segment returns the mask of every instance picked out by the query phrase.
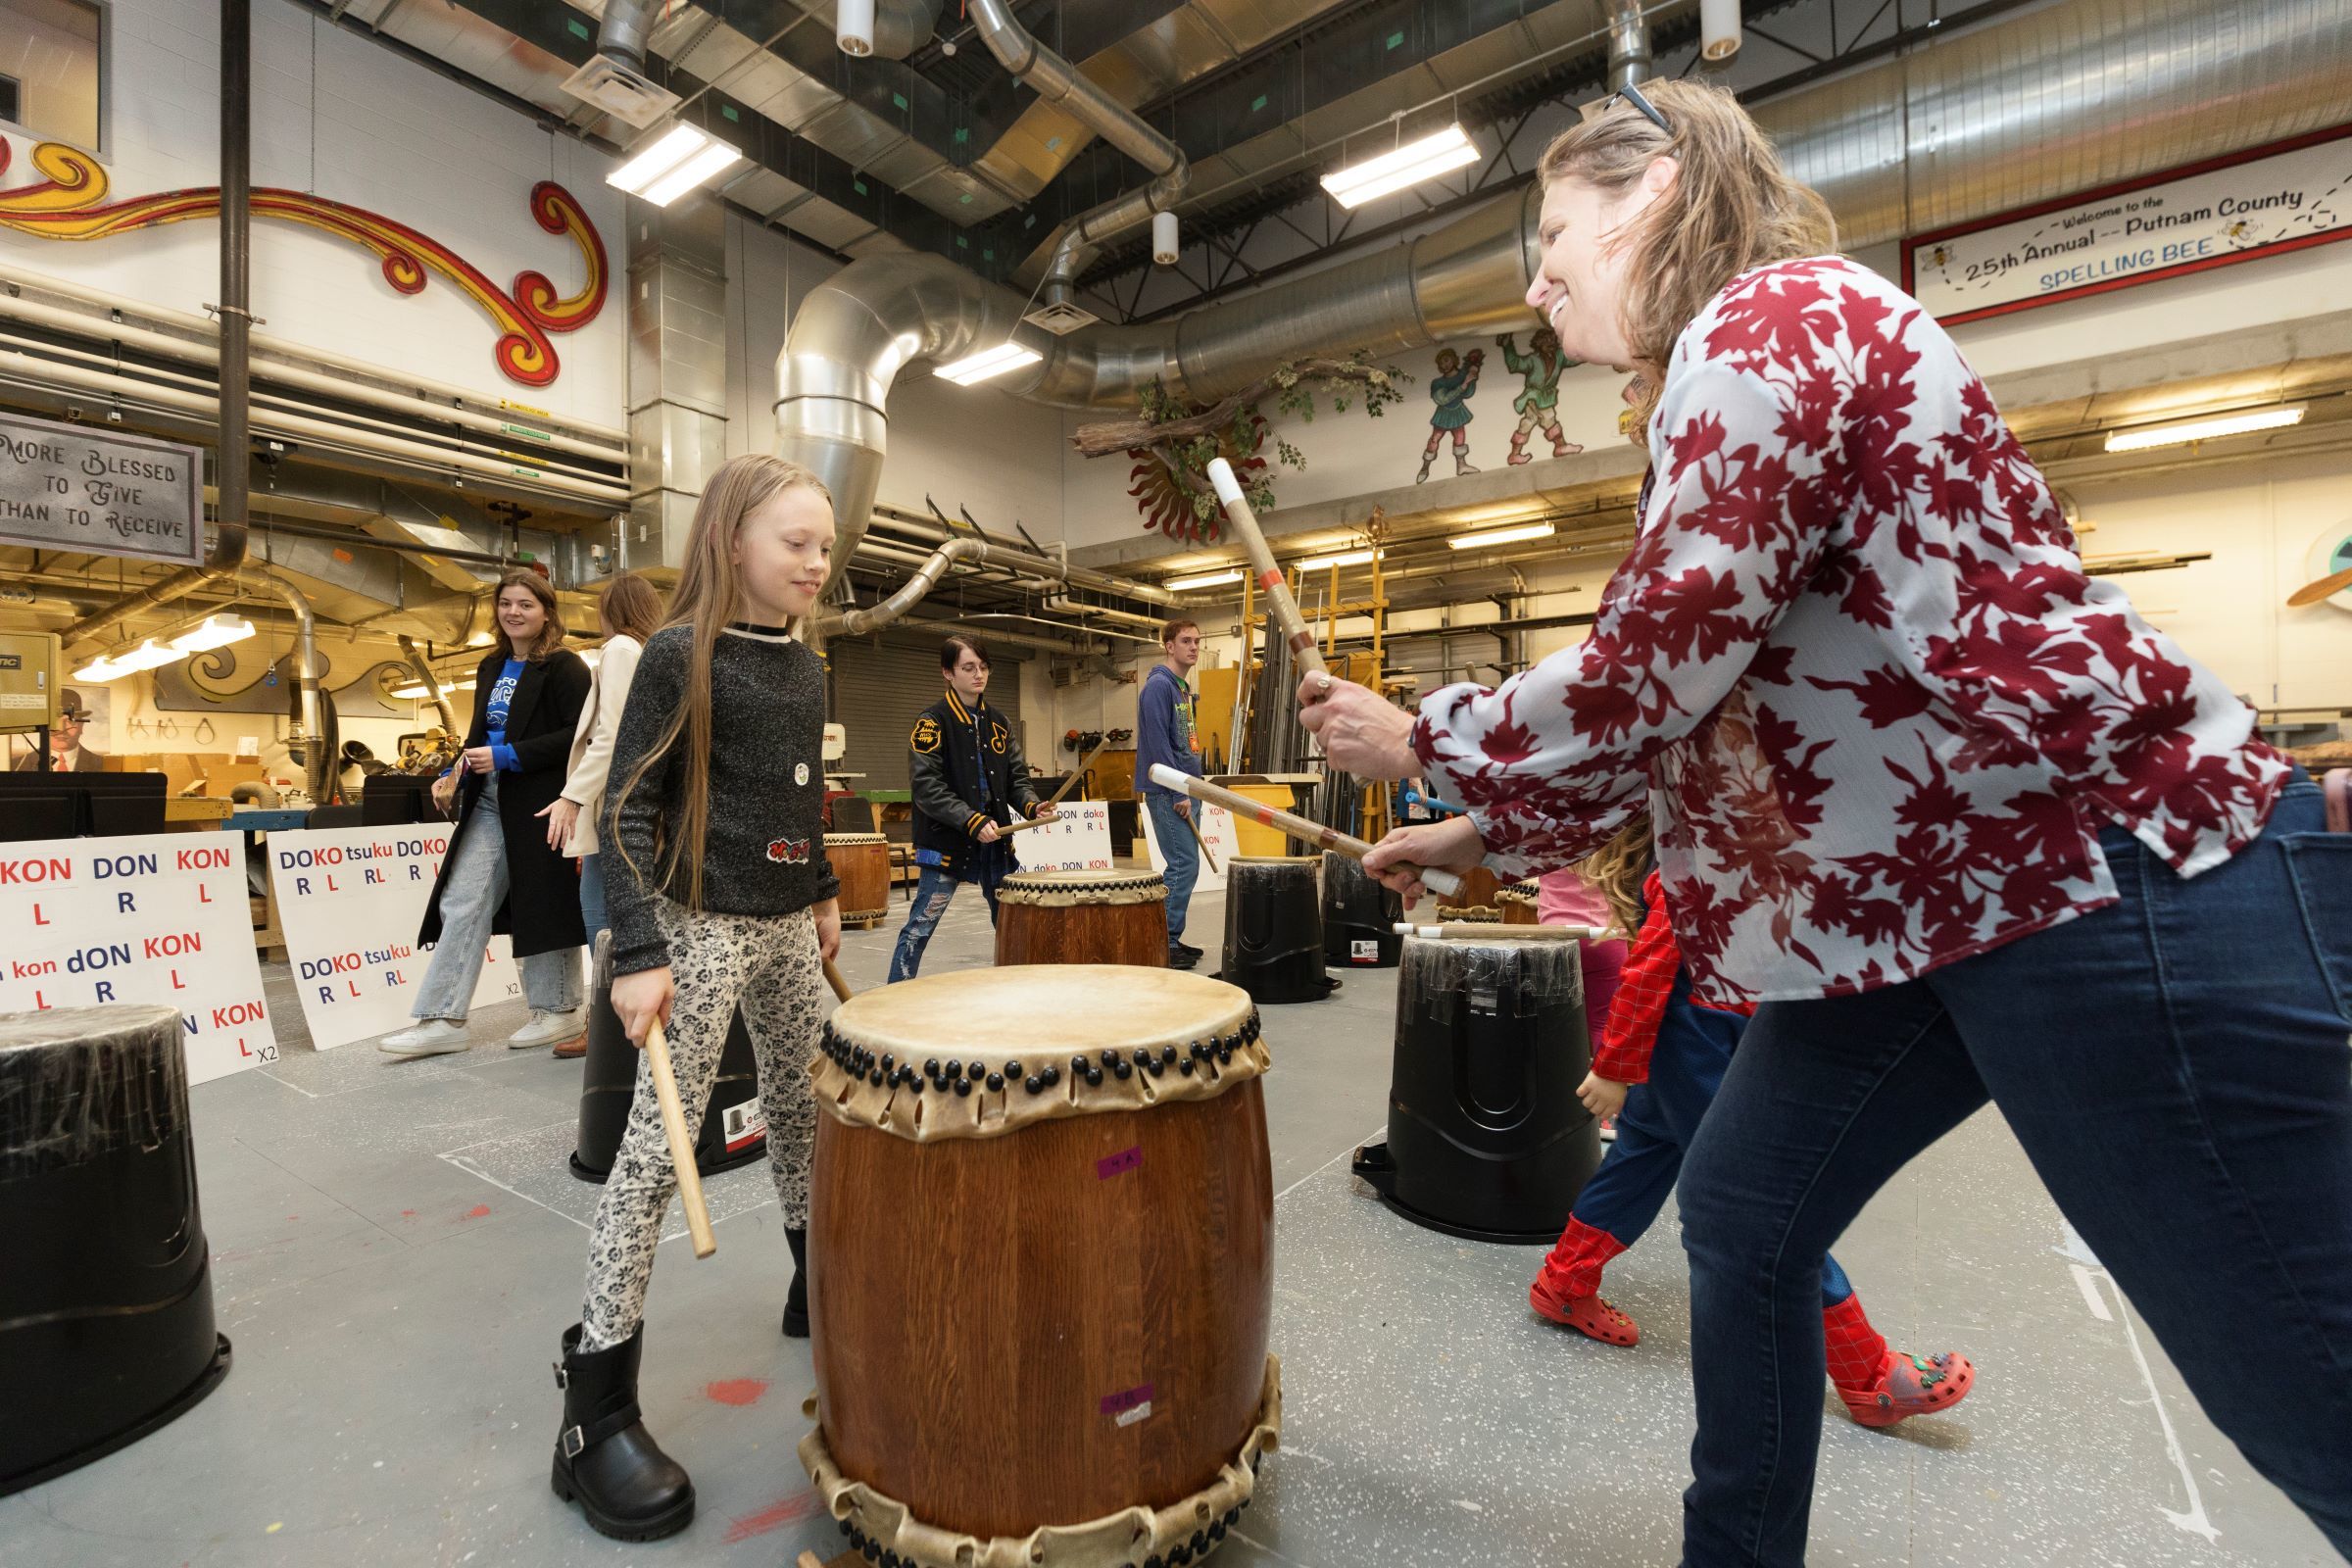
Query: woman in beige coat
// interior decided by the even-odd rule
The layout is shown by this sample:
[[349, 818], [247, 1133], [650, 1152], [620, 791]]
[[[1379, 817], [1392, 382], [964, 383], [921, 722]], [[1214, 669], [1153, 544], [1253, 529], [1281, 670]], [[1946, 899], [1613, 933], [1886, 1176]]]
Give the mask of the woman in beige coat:
[[[661, 593], [639, 573], [623, 572], [607, 585], [599, 601], [600, 627], [605, 635], [590, 696], [577, 720], [563, 792], [547, 809], [549, 846], [580, 861], [580, 894], [584, 925], [592, 951], [598, 932], [608, 928], [597, 825], [618, 727], [644, 643], [662, 623], [665, 608]], [[557, 1047], [557, 1055], [579, 1055], [585, 1049], [584, 1037]]]

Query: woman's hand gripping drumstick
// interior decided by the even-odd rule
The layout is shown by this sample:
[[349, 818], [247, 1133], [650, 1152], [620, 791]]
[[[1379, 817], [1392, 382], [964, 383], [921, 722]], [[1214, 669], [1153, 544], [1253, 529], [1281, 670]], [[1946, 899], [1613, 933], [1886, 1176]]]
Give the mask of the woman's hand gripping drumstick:
[[[1152, 764], [1150, 775], [1152, 782], [1204, 803], [1223, 807], [1231, 813], [1274, 829], [1290, 837], [1362, 860], [1375, 850], [1373, 845], [1293, 813], [1258, 802], [1238, 793], [1180, 772], [1163, 764]], [[1424, 863], [1391, 865], [1391, 875], [1415, 877], [1415, 884], [1448, 897], [1461, 890], [1461, 877], [1441, 866]]]

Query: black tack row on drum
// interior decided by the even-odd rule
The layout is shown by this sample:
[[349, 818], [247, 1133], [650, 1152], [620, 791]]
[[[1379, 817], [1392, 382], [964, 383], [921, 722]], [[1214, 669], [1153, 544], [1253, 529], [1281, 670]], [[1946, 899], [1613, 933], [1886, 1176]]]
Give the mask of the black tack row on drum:
[[[919, 1097], [927, 1087], [935, 1093], [968, 1099], [976, 1085], [1000, 1094], [1016, 1085], [1033, 1098], [1058, 1087], [1065, 1077], [1058, 1064], [1047, 1063], [1030, 1072], [1019, 1058], [1007, 1058], [999, 1066], [977, 1060], [928, 1058], [918, 1066], [888, 1052], [879, 1055], [844, 1037], [828, 1021], [820, 1035], [820, 1053], [853, 1081], [863, 1081], [870, 1089], [908, 1090]], [[1192, 1041], [1182, 1055], [1174, 1044], [1163, 1044], [1156, 1052], [1141, 1047], [1128, 1054], [1105, 1048], [1095, 1057], [1075, 1054], [1069, 1058], [1068, 1078], [1094, 1089], [1102, 1086], [1106, 1076], [1125, 1082], [1140, 1074], [1161, 1079], [1172, 1069], [1182, 1078], [1231, 1067], [1235, 1054], [1256, 1044], [1263, 1030], [1255, 1011], [1235, 1029]]]
[[[1242, 1513], [1250, 1507], [1252, 1498], [1245, 1497], [1233, 1508], [1164, 1555], [1153, 1554], [1123, 1568], [1186, 1568], [1193, 1562], [1206, 1557], [1238, 1526]], [[903, 1557], [895, 1550], [889, 1549], [846, 1519], [838, 1521], [839, 1531], [849, 1539], [853, 1549], [879, 1568], [922, 1568], [915, 1557]]]

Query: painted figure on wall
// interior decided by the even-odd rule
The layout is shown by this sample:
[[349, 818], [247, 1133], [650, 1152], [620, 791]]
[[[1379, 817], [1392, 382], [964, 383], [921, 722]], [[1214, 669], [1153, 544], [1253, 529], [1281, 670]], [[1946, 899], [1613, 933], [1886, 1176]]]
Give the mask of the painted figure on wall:
[[1551, 441], [1554, 458], [1579, 454], [1584, 448], [1565, 439], [1557, 418], [1558, 379], [1568, 365], [1555, 334], [1547, 327], [1537, 330], [1527, 355], [1518, 352], [1514, 334], [1504, 334], [1497, 338], [1507, 369], [1524, 377], [1521, 391], [1513, 401], [1520, 419], [1510, 444], [1509, 466], [1522, 466], [1532, 461], [1526, 450], [1531, 434], [1539, 429]]
[[1466, 359], [1450, 348], [1441, 350], [1436, 360], [1437, 371], [1428, 388], [1435, 405], [1430, 433], [1415, 483], [1426, 481], [1443, 441], [1450, 434], [1456, 476], [1480, 471], [1468, 463], [1466, 429], [1473, 416], [1467, 402], [1475, 393], [1484, 357], [1483, 350], [1472, 349]]

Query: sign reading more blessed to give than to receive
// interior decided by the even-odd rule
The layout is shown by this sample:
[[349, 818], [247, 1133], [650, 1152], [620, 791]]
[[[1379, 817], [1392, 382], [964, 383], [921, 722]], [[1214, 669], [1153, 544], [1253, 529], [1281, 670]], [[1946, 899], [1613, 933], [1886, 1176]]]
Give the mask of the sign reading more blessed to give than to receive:
[[107, 430], [0, 413], [0, 543], [193, 564], [202, 559], [201, 461], [198, 449]]
[[1903, 285], [1946, 326], [2289, 251], [2352, 238], [2352, 124], [1907, 240], [1903, 244]]
[[[433, 953], [416, 943], [435, 878], [457, 831], [447, 821], [354, 828], [289, 830], [270, 833], [265, 844], [290, 964], [314, 1048], [322, 1051], [405, 1028]], [[521, 996], [518, 967], [512, 959], [510, 937], [493, 937], [468, 1005], [489, 1005]]]
[[164, 1004], [181, 1013], [189, 1084], [198, 1084], [278, 1059], [264, 995], [249, 909], [242, 839], [225, 833], [183, 833], [0, 843], [0, 1013], [122, 1004]]

